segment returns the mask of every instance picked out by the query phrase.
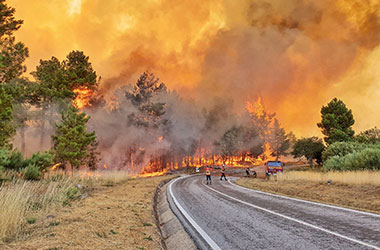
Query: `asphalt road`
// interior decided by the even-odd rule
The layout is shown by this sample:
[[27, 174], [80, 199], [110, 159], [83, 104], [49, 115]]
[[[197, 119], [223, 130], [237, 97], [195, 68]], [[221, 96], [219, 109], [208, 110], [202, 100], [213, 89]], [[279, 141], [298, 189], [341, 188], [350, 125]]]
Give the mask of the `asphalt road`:
[[168, 199], [171, 208], [195, 242], [199, 249], [311, 249], [380, 249], [380, 215], [309, 202], [272, 195], [243, 188], [228, 181], [220, 181], [218, 176], [213, 176], [213, 185], [205, 185], [205, 176], [188, 176], [173, 180], [168, 186]]

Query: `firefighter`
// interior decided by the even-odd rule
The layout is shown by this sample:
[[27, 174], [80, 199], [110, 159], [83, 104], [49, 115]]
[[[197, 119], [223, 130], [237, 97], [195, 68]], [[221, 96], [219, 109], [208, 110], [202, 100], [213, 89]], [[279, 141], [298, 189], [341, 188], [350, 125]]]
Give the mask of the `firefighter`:
[[227, 181], [225, 174], [225, 166], [224, 163], [221, 169], [221, 175], [220, 180], [224, 179], [223, 178], [223, 176], [226, 181]]
[[250, 177], [249, 167], [247, 167], [246, 170], [246, 177]]
[[210, 166], [206, 166], [205, 168], [206, 178], [206, 182], [207, 186], [209, 183], [211, 186], [211, 168]]

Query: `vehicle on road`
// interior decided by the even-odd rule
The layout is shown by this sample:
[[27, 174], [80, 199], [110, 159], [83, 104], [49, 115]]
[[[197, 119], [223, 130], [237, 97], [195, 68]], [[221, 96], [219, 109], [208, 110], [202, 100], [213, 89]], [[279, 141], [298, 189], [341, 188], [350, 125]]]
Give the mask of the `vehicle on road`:
[[280, 161], [267, 161], [265, 164], [266, 168], [266, 172], [271, 174], [281, 172], [283, 172], [283, 169], [284, 163], [283, 163]]

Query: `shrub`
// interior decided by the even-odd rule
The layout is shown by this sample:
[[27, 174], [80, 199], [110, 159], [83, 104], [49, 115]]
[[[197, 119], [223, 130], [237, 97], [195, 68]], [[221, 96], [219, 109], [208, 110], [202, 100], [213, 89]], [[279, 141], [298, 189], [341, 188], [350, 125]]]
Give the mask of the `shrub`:
[[78, 188], [74, 187], [69, 187], [71, 188], [68, 188], [65, 194], [66, 194], [66, 196], [67, 200], [71, 200], [74, 199], [79, 192]]
[[27, 166], [25, 160], [24, 162], [23, 154], [20, 152], [16, 150], [15, 150], [11, 152], [9, 160], [9, 164], [7, 166], [8, 169], [12, 169], [18, 171], [21, 169], [25, 168]]
[[330, 145], [329, 146], [322, 154], [323, 161], [325, 161], [335, 156], [340, 157], [342, 157], [352, 153], [359, 152], [367, 148], [375, 148], [380, 149], [380, 144], [369, 144], [354, 142], [337, 142]]
[[9, 165], [10, 161], [10, 151], [7, 149], [0, 149], [0, 166], [4, 167], [4, 168]]
[[27, 223], [30, 224], [34, 224], [36, 222], [36, 218], [34, 217], [29, 217], [31, 218], [27, 218]]
[[32, 157], [26, 160], [27, 165], [34, 165], [39, 168], [40, 171], [46, 171], [53, 163], [53, 154], [48, 151], [44, 152], [46, 153], [42, 153], [38, 152], [33, 154]]
[[360, 151], [351, 153], [344, 156], [332, 156], [325, 162], [324, 167], [329, 170], [362, 170], [366, 169], [371, 170], [380, 170], [380, 148], [370, 148], [370, 147]]
[[30, 164], [24, 169], [23, 173], [24, 179], [29, 180], [39, 180], [41, 177], [41, 172], [37, 166], [33, 164]]

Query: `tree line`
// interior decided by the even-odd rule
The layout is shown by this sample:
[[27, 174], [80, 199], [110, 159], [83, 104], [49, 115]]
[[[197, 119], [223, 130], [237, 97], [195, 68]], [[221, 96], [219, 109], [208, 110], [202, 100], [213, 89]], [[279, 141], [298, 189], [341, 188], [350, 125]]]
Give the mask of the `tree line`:
[[[69, 165], [74, 169], [85, 163], [92, 168], [97, 160], [94, 156], [96, 141], [95, 132], [86, 132], [86, 123], [91, 118], [72, 105], [72, 101], [77, 95], [74, 90], [81, 87], [96, 91], [98, 85], [98, 81], [96, 73], [93, 69], [88, 57], [81, 51], [73, 51], [68, 54], [65, 60], [61, 61], [54, 56], [48, 60], [41, 60], [32, 74], [34, 81], [22, 76], [26, 71], [25, 61], [30, 52], [24, 43], [16, 41], [14, 34], [24, 22], [15, 18], [15, 9], [7, 5], [4, 0], [0, 0], [0, 159], [0, 170], [6, 168], [18, 170], [24, 169], [37, 175], [53, 164], [59, 162], [62, 166]], [[29, 126], [39, 127], [40, 131], [39, 147], [45, 143], [47, 132], [47, 125], [54, 129], [54, 133], [48, 141], [51, 149], [42, 153], [34, 153], [32, 157], [24, 159], [23, 154], [25, 150], [25, 129]], [[16, 133], [16, 129], [20, 135], [21, 143], [21, 153], [12, 144], [12, 139]]]
[[295, 157], [306, 157], [312, 167], [314, 159], [320, 165], [323, 163], [324, 168], [328, 170], [359, 170], [361, 169], [380, 170], [380, 130], [376, 127], [363, 131], [356, 135], [352, 127], [355, 122], [351, 109], [348, 109], [344, 102], [334, 97], [326, 106], [322, 106], [321, 111], [321, 121], [317, 124], [324, 136], [323, 141], [317, 137], [303, 138], [296, 141], [292, 152]]

